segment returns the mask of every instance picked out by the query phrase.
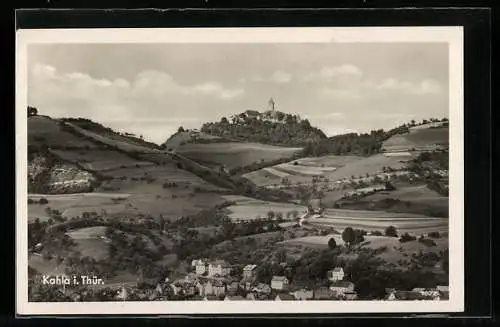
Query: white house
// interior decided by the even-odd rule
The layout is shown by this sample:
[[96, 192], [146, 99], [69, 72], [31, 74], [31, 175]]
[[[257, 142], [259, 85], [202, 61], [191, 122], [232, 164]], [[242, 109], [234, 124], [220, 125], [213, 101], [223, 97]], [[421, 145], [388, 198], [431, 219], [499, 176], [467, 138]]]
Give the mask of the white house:
[[243, 278], [246, 279], [253, 279], [255, 276], [255, 271], [257, 266], [253, 264], [251, 265], [246, 265], [243, 269]]
[[208, 276], [212, 277], [217, 275], [220, 276], [227, 276], [229, 275], [231, 271], [231, 267], [226, 261], [222, 260], [216, 260], [208, 265]]
[[284, 276], [273, 276], [272, 280], [271, 281], [271, 289], [278, 290], [283, 290], [287, 288], [289, 284], [289, 280]]
[[349, 293], [354, 291], [354, 285], [353, 283], [348, 281], [338, 280], [339, 281], [335, 281], [331, 286], [330, 284], [330, 289], [335, 295], [339, 296], [343, 296], [346, 294], [344, 293]]
[[336, 267], [332, 270], [330, 270], [327, 272], [327, 276], [328, 280], [335, 282], [336, 281], [343, 280], [343, 279], [345, 275], [344, 271], [342, 267]]

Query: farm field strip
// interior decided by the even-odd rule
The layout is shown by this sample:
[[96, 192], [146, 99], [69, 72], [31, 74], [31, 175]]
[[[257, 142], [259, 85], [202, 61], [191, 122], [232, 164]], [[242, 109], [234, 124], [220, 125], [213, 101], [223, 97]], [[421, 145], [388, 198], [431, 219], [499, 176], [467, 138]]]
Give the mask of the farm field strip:
[[[390, 218], [399, 217], [403, 214], [397, 213], [382, 211], [358, 210], [340, 209], [326, 209], [322, 215], [329, 216], [344, 216], [356, 218], [379, 217], [385, 217]], [[403, 216], [411, 218], [411, 217], [418, 218], [430, 218], [427, 216], [416, 214], [405, 213]]]
[[284, 172], [280, 170], [275, 167], [265, 167], [267, 168], [263, 168], [263, 170], [271, 174], [280, 178], [286, 178], [290, 176], [291, 175], [287, 172]]

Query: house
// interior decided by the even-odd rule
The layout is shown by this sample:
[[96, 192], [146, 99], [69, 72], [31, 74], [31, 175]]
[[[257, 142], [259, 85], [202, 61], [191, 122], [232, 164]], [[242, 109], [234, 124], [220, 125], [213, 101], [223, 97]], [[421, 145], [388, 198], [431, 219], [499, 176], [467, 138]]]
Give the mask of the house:
[[253, 280], [242, 279], [239, 284], [239, 288], [244, 290], [248, 291], [252, 289], [254, 285]]
[[227, 295], [224, 299], [224, 301], [241, 301], [243, 300], [244, 302], [245, 298], [243, 297], [238, 295], [234, 296], [231, 296]]
[[347, 292], [353, 292], [354, 290], [354, 285], [352, 282], [340, 280], [333, 282], [330, 286], [330, 290], [337, 296], [342, 296]]
[[295, 300], [295, 297], [293, 295], [286, 293], [280, 293], [276, 296], [275, 300], [278, 301], [286, 301]]
[[330, 300], [334, 298], [334, 294], [329, 288], [325, 287], [320, 287], [316, 289], [315, 289], [313, 293], [313, 299], [316, 300]]
[[199, 275], [204, 275], [207, 271], [207, 264], [205, 260], [199, 259], [197, 260], [193, 260], [192, 265], [195, 269], [196, 274]]
[[246, 118], [251, 119], [259, 119], [261, 114], [260, 113], [259, 111], [253, 110], [248, 110], [245, 112]]
[[216, 260], [208, 265], [208, 276], [227, 276], [229, 275], [231, 271], [231, 267], [226, 261], [222, 260]]
[[213, 294], [217, 296], [225, 295], [226, 291], [226, 286], [223, 282], [219, 280], [216, 280], [212, 282], [212, 286]]
[[173, 282], [175, 283], [170, 284], [170, 286], [174, 295], [178, 295], [180, 294], [182, 290], [182, 286], [177, 282]]
[[197, 289], [197, 294], [202, 295], [206, 294], [205, 293], [205, 284], [207, 283], [203, 283], [199, 281], [195, 284], [196, 291]]
[[398, 291], [396, 290], [388, 295], [385, 299], [391, 301], [398, 300], [422, 300], [423, 298], [419, 292], [409, 291]]
[[352, 292], [345, 292], [343, 296], [344, 299], [347, 300], [356, 300], [358, 296], [356, 291], [355, 293], [354, 291]]
[[247, 294], [246, 299], [251, 301], [255, 301], [258, 300], [258, 294], [254, 292], [251, 292]]
[[254, 292], [264, 294], [268, 294], [272, 291], [270, 286], [266, 284], [262, 283], [260, 283], [251, 290]]
[[411, 292], [416, 292], [420, 294], [422, 297], [427, 298], [439, 300], [440, 296], [440, 292], [435, 288], [415, 288], [411, 290], [413, 291]]
[[329, 281], [333, 281], [333, 282], [341, 280], [343, 280], [343, 279], [345, 275], [344, 271], [342, 267], [336, 267], [332, 270], [329, 270], [327, 273], [327, 277]]
[[289, 283], [288, 279], [284, 276], [273, 276], [272, 280], [271, 281], [271, 289], [279, 290], [283, 290], [287, 288]]
[[227, 285], [227, 292], [230, 293], [236, 293], [238, 291], [239, 287], [239, 283], [235, 281], [236, 282], [232, 282], [228, 284]]
[[243, 269], [243, 278], [249, 280], [254, 278], [255, 277], [255, 273], [256, 269], [257, 266], [253, 264], [249, 265], [246, 265]]
[[291, 293], [297, 301], [298, 300], [303, 300], [301, 301], [308, 300], [312, 300], [314, 296], [314, 294], [312, 290], [300, 289], [302, 290], [298, 290], [292, 293]]

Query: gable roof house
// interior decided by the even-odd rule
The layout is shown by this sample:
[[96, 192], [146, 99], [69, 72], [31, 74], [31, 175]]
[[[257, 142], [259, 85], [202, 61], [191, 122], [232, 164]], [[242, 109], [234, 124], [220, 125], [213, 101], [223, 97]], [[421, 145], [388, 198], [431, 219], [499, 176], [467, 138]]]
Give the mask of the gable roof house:
[[333, 299], [335, 294], [328, 288], [326, 287], [320, 287], [316, 289], [315, 289], [313, 295], [314, 293], [314, 300], [329, 300]]
[[314, 293], [312, 290], [300, 289], [302, 290], [298, 290], [292, 293], [291, 293], [294, 297], [296, 300], [300, 300], [304, 301], [305, 300], [309, 300], [313, 299], [314, 295]]
[[255, 277], [255, 273], [256, 269], [257, 266], [254, 264], [249, 264], [251, 265], [246, 265], [243, 269], [243, 278], [246, 279], [251, 279]]
[[343, 279], [345, 275], [344, 271], [342, 267], [336, 267], [332, 270], [327, 271], [327, 276], [328, 280], [333, 281], [343, 280]]
[[229, 275], [231, 270], [231, 266], [229, 263], [224, 260], [217, 260], [209, 264], [208, 269], [208, 276], [227, 276]]
[[342, 296], [347, 292], [353, 292], [354, 290], [354, 285], [353, 283], [348, 281], [339, 280], [334, 282], [330, 285], [330, 290], [337, 296]]
[[271, 289], [279, 290], [283, 290], [284, 289], [288, 286], [289, 282], [288, 278], [287, 278], [284, 276], [273, 276], [272, 280], [271, 281]]

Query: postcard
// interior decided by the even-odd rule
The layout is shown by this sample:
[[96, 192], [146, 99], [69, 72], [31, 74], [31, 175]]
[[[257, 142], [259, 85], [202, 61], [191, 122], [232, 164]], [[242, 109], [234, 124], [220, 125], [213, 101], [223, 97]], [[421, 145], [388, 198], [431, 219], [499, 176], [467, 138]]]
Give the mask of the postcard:
[[202, 28], [17, 30], [16, 66], [16, 303], [18, 315], [146, 314], [163, 315], [215, 314], [461, 312], [464, 302], [463, 30], [458, 27]]

